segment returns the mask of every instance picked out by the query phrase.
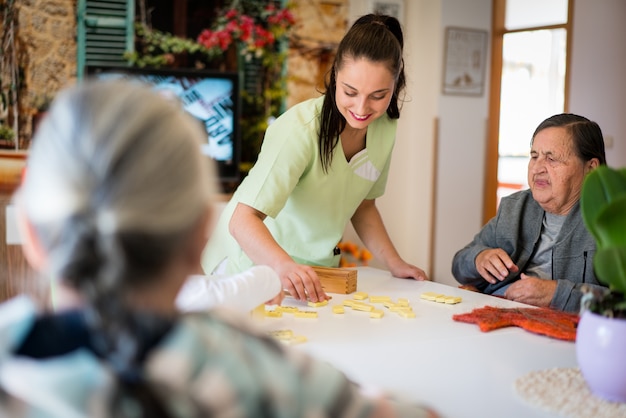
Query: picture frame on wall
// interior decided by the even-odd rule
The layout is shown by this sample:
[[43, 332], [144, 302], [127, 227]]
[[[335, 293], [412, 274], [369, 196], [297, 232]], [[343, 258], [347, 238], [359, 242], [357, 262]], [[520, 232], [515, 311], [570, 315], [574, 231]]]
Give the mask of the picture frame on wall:
[[401, 23], [403, 22], [404, 8], [404, 0], [368, 0], [369, 4], [369, 9], [371, 13], [379, 13], [381, 14], [395, 17]]
[[445, 35], [444, 72], [442, 94], [453, 95], [482, 96], [484, 91], [487, 56], [487, 40], [488, 32], [484, 30], [450, 27], [446, 27]]

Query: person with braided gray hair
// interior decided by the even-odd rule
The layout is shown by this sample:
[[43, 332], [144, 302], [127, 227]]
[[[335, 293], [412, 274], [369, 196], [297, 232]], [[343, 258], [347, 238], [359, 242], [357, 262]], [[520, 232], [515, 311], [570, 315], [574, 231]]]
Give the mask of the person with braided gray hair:
[[368, 397], [339, 371], [300, 352], [290, 350], [256, 330], [245, 316], [222, 310], [180, 313], [175, 299], [188, 277], [196, 273], [209, 232], [214, 174], [200, 151], [201, 130], [177, 105], [144, 86], [123, 82], [88, 81], [60, 93], [38, 130], [28, 159], [26, 175], [15, 197], [25, 254], [30, 264], [58, 289], [52, 310], [44, 308], [22, 294], [0, 305], [0, 416], [25, 417], [189, 417], [222, 416], [236, 417], [269, 416], [291, 417], [314, 416], [432, 416], [428, 409], [382, 397]]

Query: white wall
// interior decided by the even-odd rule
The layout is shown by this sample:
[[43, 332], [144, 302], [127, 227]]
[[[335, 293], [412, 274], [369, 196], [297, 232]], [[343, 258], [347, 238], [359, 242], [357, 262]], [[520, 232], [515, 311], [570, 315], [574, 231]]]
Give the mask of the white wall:
[[407, 80], [407, 94], [398, 127], [397, 140], [386, 193], [379, 201], [379, 207], [391, 237], [401, 255], [406, 259], [429, 272], [430, 244], [432, 211], [431, 200], [433, 189], [434, 122], [437, 116], [437, 101], [439, 92], [440, 76], [438, 63], [441, 59], [441, 38], [438, 34], [441, 9], [438, 0], [405, 1], [404, 33], [405, 37], [405, 69]]
[[606, 151], [608, 164], [618, 167], [626, 166], [626, 45], [626, 0], [575, 0], [573, 27], [572, 52], [570, 68], [570, 101], [569, 110], [587, 117], [599, 123], [608, 142]]
[[[441, 53], [440, 17], [441, 11], [440, 0], [405, 0], [402, 21], [405, 40], [404, 53], [407, 82], [406, 99], [401, 111], [396, 140], [386, 193], [377, 203], [390, 236], [401, 255], [408, 261], [414, 263], [428, 272], [429, 268], [431, 223], [432, 215], [431, 203], [433, 171], [434, 135], [434, 122], [437, 116], [437, 103], [439, 91], [439, 85]], [[368, 2], [351, 0], [351, 23], [355, 17], [368, 12], [367, 8]], [[359, 242], [350, 226], [346, 232], [345, 238]], [[381, 266], [374, 261], [373, 266]]]
[[[486, 65], [484, 94], [479, 97], [469, 97], [446, 95], [440, 95], [438, 110], [440, 121], [437, 200], [435, 222], [436, 228], [434, 252], [433, 280], [453, 285], [459, 285], [451, 274], [451, 261], [454, 253], [470, 241], [482, 225], [482, 205], [483, 199], [488, 111], [490, 48]], [[485, 30], [489, 31], [488, 40], [491, 36], [492, 0], [444, 0], [442, 6], [441, 37], [447, 27], [452, 26]]]

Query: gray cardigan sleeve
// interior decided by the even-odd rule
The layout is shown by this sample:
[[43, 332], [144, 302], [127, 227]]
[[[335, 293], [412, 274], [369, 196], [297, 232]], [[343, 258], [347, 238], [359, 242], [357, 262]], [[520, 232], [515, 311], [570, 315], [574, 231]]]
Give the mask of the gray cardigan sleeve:
[[477, 287], [484, 286], [487, 282], [481, 277], [476, 268], [475, 260], [479, 253], [490, 248], [494, 248], [495, 242], [495, 225], [497, 221], [497, 216], [491, 220], [482, 228], [480, 232], [476, 234], [471, 242], [455, 254], [452, 261], [452, 274], [459, 283], [466, 285], [472, 285]]
[[532, 198], [529, 189], [506, 197], [501, 200], [496, 216], [489, 221], [474, 237], [470, 243], [456, 253], [452, 261], [452, 274], [459, 283], [477, 286], [479, 290], [489, 293], [514, 279], [519, 273], [512, 273], [506, 281], [491, 285], [481, 277], [476, 268], [475, 260], [479, 253], [487, 249], [500, 248], [504, 250], [518, 266], [525, 265], [532, 250], [532, 245], [539, 236], [543, 211]]

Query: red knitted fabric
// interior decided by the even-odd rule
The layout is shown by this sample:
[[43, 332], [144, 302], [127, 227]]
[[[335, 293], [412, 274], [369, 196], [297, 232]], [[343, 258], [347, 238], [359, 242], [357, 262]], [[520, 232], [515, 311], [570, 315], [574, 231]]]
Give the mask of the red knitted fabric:
[[570, 313], [544, 308], [501, 308], [487, 306], [475, 309], [469, 313], [452, 315], [455, 321], [471, 323], [477, 324], [482, 332], [486, 332], [497, 329], [510, 326], [516, 326], [537, 334], [544, 335], [557, 339], [569, 341], [575, 341], [576, 335], [576, 329], [579, 319], [578, 314]]

